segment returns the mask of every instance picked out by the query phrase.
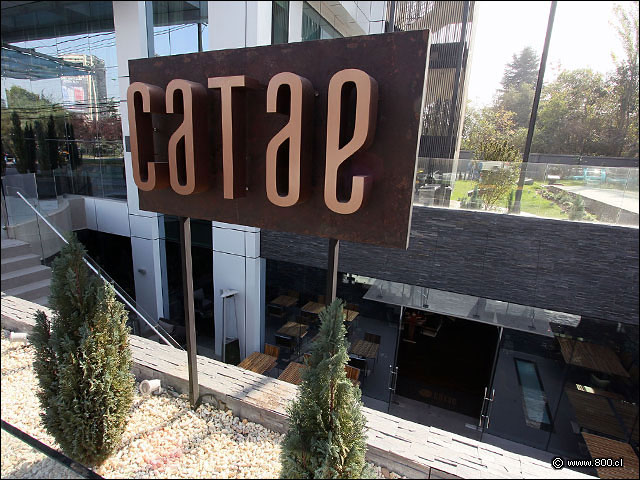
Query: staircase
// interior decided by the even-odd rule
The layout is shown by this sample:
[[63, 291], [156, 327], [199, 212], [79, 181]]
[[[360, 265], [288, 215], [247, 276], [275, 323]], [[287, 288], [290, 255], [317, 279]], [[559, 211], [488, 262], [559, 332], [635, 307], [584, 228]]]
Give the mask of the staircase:
[[44, 306], [48, 306], [48, 299], [50, 292], [51, 268], [41, 265], [40, 256], [32, 253], [30, 244], [16, 240], [2, 238], [1, 243], [1, 289], [4, 294], [21, 298]]

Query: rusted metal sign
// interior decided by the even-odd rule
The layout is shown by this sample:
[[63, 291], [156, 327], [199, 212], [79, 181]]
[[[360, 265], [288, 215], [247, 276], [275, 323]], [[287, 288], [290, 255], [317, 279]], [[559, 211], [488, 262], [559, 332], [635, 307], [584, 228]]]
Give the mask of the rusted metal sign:
[[391, 247], [407, 248], [416, 164], [429, 46], [429, 31], [416, 31], [133, 60], [129, 61], [130, 85], [127, 95], [130, 127], [133, 175], [139, 190], [139, 207], [144, 210]]

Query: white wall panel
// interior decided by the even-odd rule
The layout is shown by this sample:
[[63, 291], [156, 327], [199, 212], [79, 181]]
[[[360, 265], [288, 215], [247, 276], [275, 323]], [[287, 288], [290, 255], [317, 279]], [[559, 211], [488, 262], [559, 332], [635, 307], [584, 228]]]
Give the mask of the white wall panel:
[[160, 265], [160, 246], [158, 240], [152, 240], [135, 237], [131, 237], [132, 253], [134, 269], [134, 277], [137, 302], [154, 320], [163, 315], [162, 284], [162, 279]]
[[288, 27], [289, 31], [288, 36], [288, 42], [300, 42], [302, 39], [302, 23], [303, 1], [289, 1], [289, 23]]
[[88, 229], [97, 231], [98, 229], [96, 221], [95, 198], [93, 197], [84, 197], [84, 204], [86, 219], [87, 227]]
[[247, 2], [235, 1], [216, 1], [208, 3], [209, 41], [209, 50], [218, 50], [232, 48], [240, 48], [245, 46], [246, 40], [246, 20]]
[[103, 232], [129, 237], [131, 235], [129, 225], [129, 213], [126, 202], [117, 200], [111, 200], [99, 198], [95, 198], [95, 210], [97, 230]]
[[158, 227], [158, 216], [151, 217], [135, 215], [130, 215], [129, 220], [131, 232], [131, 236], [149, 239], [155, 239], [159, 238]]
[[243, 235], [245, 235], [245, 252], [247, 257], [252, 258], [256, 258], [260, 256], [260, 233], [255, 233], [247, 232]]
[[239, 340], [241, 357], [245, 358], [245, 292], [246, 288], [245, 267], [245, 257], [217, 251], [213, 251], [214, 290], [215, 341], [215, 350], [217, 355], [222, 355], [222, 348], [223, 332], [222, 328], [223, 312], [223, 300], [220, 296], [222, 289], [234, 289], [239, 292], [235, 297], [235, 313], [234, 310], [234, 301], [230, 298], [225, 300], [225, 319], [226, 323], [225, 332], [225, 337], [235, 336], [236, 326]]
[[371, 7], [369, 19], [372, 22], [381, 21], [385, 20], [386, 5], [386, 1], [371, 1]]
[[266, 260], [259, 258], [245, 258], [246, 265], [245, 316], [246, 320], [245, 325], [245, 329], [246, 355], [250, 354], [255, 351], [263, 351], [264, 338], [265, 306], [265, 282]]
[[243, 256], [245, 255], [245, 232], [237, 230], [213, 227], [213, 247], [214, 251], [236, 255]]

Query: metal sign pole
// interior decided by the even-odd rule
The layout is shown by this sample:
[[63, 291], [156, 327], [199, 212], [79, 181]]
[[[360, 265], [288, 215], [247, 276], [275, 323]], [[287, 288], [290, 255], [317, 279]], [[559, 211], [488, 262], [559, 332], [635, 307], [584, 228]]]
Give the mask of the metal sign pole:
[[339, 240], [330, 237], [329, 242], [327, 266], [327, 283], [325, 301], [327, 305], [331, 304], [336, 299], [337, 285], [338, 255], [339, 257]]
[[191, 241], [190, 217], [180, 217], [180, 238], [182, 267], [183, 289], [185, 319], [189, 381], [189, 399], [191, 405], [194, 409], [199, 397], [199, 385], [197, 367], [197, 350], [195, 324], [193, 283], [192, 270]]

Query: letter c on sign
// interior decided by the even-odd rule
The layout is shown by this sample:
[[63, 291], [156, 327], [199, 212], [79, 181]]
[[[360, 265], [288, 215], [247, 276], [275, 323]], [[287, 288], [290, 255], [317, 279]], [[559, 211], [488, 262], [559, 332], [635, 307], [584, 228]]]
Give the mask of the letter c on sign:
[[169, 186], [169, 166], [165, 163], [156, 163], [152, 160], [154, 156], [153, 141], [153, 132], [152, 121], [150, 113], [164, 113], [164, 92], [160, 87], [139, 82], [135, 82], [128, 87], [127, 94], [127, 102], [130, 127], [130, 137], [133, 175], [136, 184], [140, 190], [147, 191], [163, 189]]
[[[351, 196], [347, 202], [340, 202], [337, 197], [338, 171], [340, 165], [357, 152], [368, 147], [372, 143], [375, 132], [378, 96], [378, 86], [376, 81], [362, 70], [354, 69], [346, 69], [335, 73], [329, 82], [328, 100], [326, 154], [325, 181], [324, 197], [327, 207], [338, 214], [351, 214], [359, 210], [366, 201], [373, 182], [373, 177], [369, 175], [357, 175], [353, 177]], [[350, 141], [340, 148], [340, 124], [342, 105], [342, 89], [347, 82], [354, 82], [356, 90], [356, 106], [354, 132]]]

